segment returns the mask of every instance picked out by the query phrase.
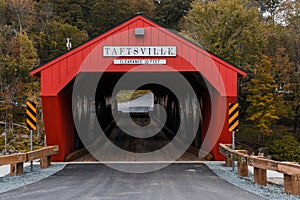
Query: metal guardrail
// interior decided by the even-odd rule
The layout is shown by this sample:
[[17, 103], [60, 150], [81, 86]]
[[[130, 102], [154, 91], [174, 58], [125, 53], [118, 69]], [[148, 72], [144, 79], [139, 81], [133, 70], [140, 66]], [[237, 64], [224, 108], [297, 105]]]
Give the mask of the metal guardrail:
[[51, 164], [51, 155], [53, 155], [57, 154], [59, 150], [58, 145], [53, 146], [45, 147], [44, 147], [40, 149], [32, 151], [25, 153], [18, 153], [9, 155], [1, 156], [0, 157], [0, 165], [6, 165], [10, 164], [10, 174], [11, 176], [18, 175], [23, 173], [23, 163], [37, 159], [40, 159], [40, 167], [43, 168], [48, 168]]
[[233, 161], [237, 161], [238, 165], [238, 174], [241, 176], [248, 176], [248, 166], [252, 166], [254, 169], [254, 182], [260, 185], [267, 185], [267, 170], [276, 171], [284, 174], [284, 189], [286, 193], [296, 194], [295, 195], [300, 194], [300, 165], [297, 163], [285, 162], [281, 162], [272, 160], [259, 156], [248, 155], [246, 150], [232, 150], [231, 145], [227, 144], [220, 144], [219, 149], [220, 153], [224, 155], [226, 159], [225, 165], [229, 167]]

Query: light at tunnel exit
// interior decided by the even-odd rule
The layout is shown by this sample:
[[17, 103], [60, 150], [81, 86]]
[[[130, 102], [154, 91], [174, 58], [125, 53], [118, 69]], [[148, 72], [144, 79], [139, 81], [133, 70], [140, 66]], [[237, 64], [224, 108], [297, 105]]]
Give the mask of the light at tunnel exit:
[[122, 90], [117, 93], [116, 97], [118, 112], [127, 113], [148, 113], [152, 111], [153, 111], [154, 103], [154, 94], [149, 90]]

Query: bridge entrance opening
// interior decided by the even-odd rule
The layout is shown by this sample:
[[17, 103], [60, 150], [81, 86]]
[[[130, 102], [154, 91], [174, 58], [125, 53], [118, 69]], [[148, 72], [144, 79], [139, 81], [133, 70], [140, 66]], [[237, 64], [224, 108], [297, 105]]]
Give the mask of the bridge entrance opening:
[[[193, 89], [195, 94], [194, 98], [188, 93], [182, 95], [180, 101], [171, 90], [162, 85], [152, 83], [140, 86], [138, 89], [134, 90], [125, 86], [117, 91], [113, 91], [117, 83], [125, 73], [108, 72], [101, 75], [101, 79], [99, 80], [95, 96], [94, 103], [87, 103], [90, 101], [85, 101], [85, 95], [76, 98], [80, 103], [76, 103], [76, 113], [74, 117], [75, 121], [86, 120], [88, 125], [85, 137], [89, 137], [88, 145], [92, 146], [95, 141], [99, 141], [99, 134], [94, 127], [99, 124], [109, 141], [119, 148], [125, 151], [135, 153], [148, 153], [156, 151], [171, 143], [179, 130], [180, 125], [186, 137], [190, 137], [194, 137], [187, 151], [179, 160], [199, 160], [208, 158], [200, 158], [198, 154], [203, 141], [206, 126], [210, 120], [210, 113], [211, 101], [209, 97], [207, 86], [200, 73], [182, 72], [181, 75], [186, 79]], [[128, 72], [134, 76], [139, 77], [146, 75], [155, 77], [162, 74], [162, 72]], [[74, 149], [83, 147], [81, 140], [82, 138], [78, 137], [77, 129], [75, 128], [75, 136]], [[138, 136], [145, 134], [145, 131], [152, 131], [151, 127], [160, 126], [159, 131], [148, 137]], [[101, 156], [97, 155], [95, 156], [88, 154], [76, 160], [78, 161], [95, 160]], [[135, 159], [130, 157], [124, 158], [109, 158], [114, 161], [132, 161]], [[174, 87], [179, 87], [182, 92], [186, 90], [179, 82], [173, 80]], [[138, 132], [134, 136], [130, 133], [135, 131], [136, 125], [143, 128], [140, 133]], [[168, 156], [164, 155], [161, 157], [157, 156], [157, 161], [168, 161]], [[91, 116], [85, 114], [84, 110], [89, 110], [91, 114], [96, 113], [96, 119], [92, 119]], [[163, 72], [165, 77], [172, 77], [174, 72]], [[82, 83], [83, 87], [88, 87], [83, 91], [88, 91], [89, 84]], [[191, 132], [196, 134], [192, 136]], [[124, 131], [122, 127], [126, 127]], [[196, 116], [197, 112], [200, 115]], [[104, 161], [108, 158], [103, 158]]]

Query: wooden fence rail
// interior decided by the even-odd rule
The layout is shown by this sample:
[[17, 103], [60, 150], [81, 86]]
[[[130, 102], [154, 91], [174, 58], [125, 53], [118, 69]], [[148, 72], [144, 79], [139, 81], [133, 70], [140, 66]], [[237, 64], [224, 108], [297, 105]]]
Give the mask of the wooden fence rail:
[[219, 149], [220, 153], [226, 157], [225, 166], [229, 167], [234, 159], [238, 164], [238, 174], [241, 176], [248, 176], [248, 166], [252, 166], [254, 169], [254, 182], [260, 185], [267, 185], [267, 170], [275, 171], [280, 172], [284, 174], [284, 188], [286, 193], [296, 194], [300, 194], [300, 165], [296, 163], [286, 162], [281, 162], [268, 159], [258, 156], [248, 155], [247, 151], [243, 150], [232, 150], [231, 145], [227, 144], [220, 144]]
[[59, 150], [58, 146], [56, 145], [54, 146], [44, 147], [40, 149], [25, 153], [18, 153], [10, 155], [0, 156], [0, 165], [6, 165], [10, 164], [10, 174], [11, 176], [18, 175], [23, 173], [23, 163], [37, 159], [40, 159], [40, 167], [43, 168], [48, 168], [51, 164], [51, 155], [57, 154]]

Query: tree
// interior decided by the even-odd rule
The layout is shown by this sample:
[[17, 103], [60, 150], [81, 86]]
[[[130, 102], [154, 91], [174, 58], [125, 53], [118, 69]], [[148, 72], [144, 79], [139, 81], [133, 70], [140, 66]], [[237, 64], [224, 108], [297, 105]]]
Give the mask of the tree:
[[8, 9], [7, 11], [6, 1], [4, 0], [0, 0], [0, 25], [6, 24], [7, 22], [7, 13]]
[[274, 79], [271, 73], [272, 64], [270, 60], [267, 56], [264, 56], [260, 63], [259, 63], [252, 69], [251, 80], [247, 84], [247, 102], [250, 104], [246, 112], [249, 115], [248, 120], [252, 121], [259, 135], [258, 140], [259, 144], [261, 141], [261, 135], [269, 135], [273, 132], [271, 128], [273, 123], [278, 119], [277, 112], [277, 108], [274, 102], [274, 93], [276, 86]]
[[299, 70], [300, 56], [300, 39], [299, 35], [300, 31], [300, 4], [292, 1], [285, 1], [281, 3], [276, 12], [276, 23], [267, 23], [265, 27], [267, 31], [266, 34], [267, 42], [264, 48], [264, 53], [268, 55], [272, 59], [273, 69], [272, 73], [277, 84], [278, 91], [276, 94], [276, 103], [280, 108], [278, 113], [281, 119], [280, 122], [290, 126], [293, 122], [291, 119], [294, 118], [294, 134], [297, 135], [296, 128], [297, 130], [297, 120], [298, 112], [293, 108], [300, 104], [300, 74]]
[[[5, 134], [8, 138], [12, 140], [14, 136], [14, 132], [13, 125], [15, 121], [23, 121], [24, 111], [23, 107], [21, 105], [25, 103], [27, 99], [28, 93], [28, 85], [34, 82], [33, 78], [29, 75], [28, 71], [34, 67], [38, 62], [36, 49], [34, 48], [33, 43], [29, 38], [25, 32], [21, 34], [11, 35], [0, 34], [0, 39], [4, 38], [7, 39], [7, 44], [10, 48], [0, 50], [0, 74], [1, 88], [4, 88], [1, 91], [1, 99], [2, 103], [0, 108], [3, 118], [5, 122]], [[34, 95], [38, 96], [38, 92]]]
[[8, 9], [12, 14], [12, 15], [15, 19], [14, 23], [12, 24], [16, 27], [18, 26], [19, 33], [22, 34], [23, 32], [23, 27], [25, 23], [28, 27], [29, 26], [33, 23], [29, 23], [30, 20], [31, 22], [34, 15], [34, 13], [35, 1], [29, 0], [6, 0], [6, 5]]
[[[95, 1], [89, 0], [62, 0], [58, 1], [54, 0], [44, 0], [39, 4], [44, 8], [48, 8], [44, 6], [52, 5], [55, 16], [59, 17], [60, 21], [61, 19], [63, 23], [66, 23], [77, 27], [78, 29], [83, 30], [87, 28], [87, 22], [85, 18], [85, 6], [90, 2], [95, 3]], [[93, 9], [92, 7], [89, 9]]]
[[89, 35], [93, 37], [97, 36], [107, 30], [126, 19], [131, 17], [139, 12], [152, 16], [154, 9], [154, 3], [150, 0], [115, 0], [113, 1], [109, 0], [95, 1], [95, 0], [89, 2], [86, 6], [86, 14], [87, 28]]
[[272, 60], [272, 66], [271, 71], [274, 81], [275, 85], [276, 83], [275, 94], [274, 99], [278, 109], [277, 110], [277, 114], [284, 123], [284, 121], [290, 123], [291, 113], [290, 111], [292, 110], [293, 100], [291, 97], [292, 96], [294, 92], [293, 79], [292, 79], [294, 71], [293, 65], [290, 61], [289, 57], [285, 48], [281, 47], [282, 48], [278, 48]]
[[220, 0], [216, 1], [194, 1], [192, 4], [192, 8], [184, 19], [184, 29], [183, 33], [190, 37], [197, 42], [204, 46], [206, 49], [219, 55], [226, 60], [243, 67], [249, 64], [252, 65], [256, 64], [261, 58], [263, 45], [265, 41], [264, 34], [264, 24], [259, 21], [259, 14], [257, 9], [248, 6], [247, 1], [235, 0], [230, 1], [224, 0]]
[[173, 29], [178, 31], [182, 28], [178, 25], [182, 19], [187, 13], [191, 8], [191, 4], [193, 0], [156, 0], [154, 1], [156, 6], [155, 11], [155, 15], [154, 19], [160, 24], [168, 28]]
[[260, 6], [260, 10], [261, 14], [265, 16], [266, 21], [271, 21], [271, 23], [275, 23], [276, 15], [283, 0], [256, 0], [259, 4]]
[[38, 52], [41, 62], [45, 62], [50, 59], [52, 59], [61, 54], [67, 51], [66, 44], [66, 38], [71, 38], [73, 47], [77, 46], [82, 43], [86, 41], [88, 38], [87, 32], [79, 30], [76, 26], [69, 25], [71, 24], [62, 23], [55, 21], [50, 21], [49, 23], [45, 25], [44, 29], [35, 35], [36, 44], [35, 45], [38, 50]]
[[153, 0], [130, 0], [130, 3], [133, 10], [134, 15], [135, 14], [139, 12], [143, 13], [146, 16], [151, 18], [155, 16], [154, 11], [155, 13], [155, 5]]

